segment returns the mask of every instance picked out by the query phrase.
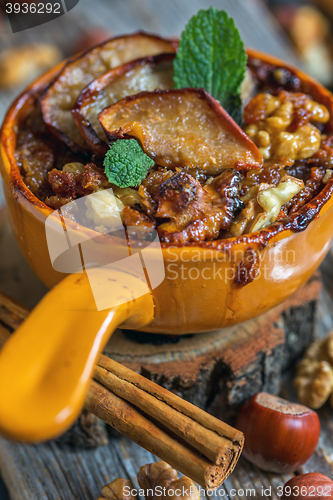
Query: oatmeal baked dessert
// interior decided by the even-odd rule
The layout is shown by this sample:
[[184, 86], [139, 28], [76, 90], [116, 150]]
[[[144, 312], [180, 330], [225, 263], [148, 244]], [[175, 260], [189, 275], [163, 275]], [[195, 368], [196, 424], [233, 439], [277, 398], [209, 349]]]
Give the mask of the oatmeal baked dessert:
[[[54, 209], [62, 207], [69, 218], [75, 221], [75, 214], [64, 207], [72, 201], [93, 193], [98, 195], [87, 199], [87, 223], [100, 233], [109, 232], [113, 222], [109, 188], [113, 189], [124, 226], [156, 228], [162, 243], [180, 245], [236, 237], [262, 230], [279, 221], [285, 221], [316, 197], [332, 177], [333, 137], [330, 112], [299, 78], [296, 70], [265, 62], [251, 54], [247, 57], [235, 26], [226, 14], [212, 8], [207, 11], [201, 11], [191, 19], [179, 42], [141, 33], [112, 39], [67, 62], [57, 77], [38, 95], [33, 95], [34, 105], [18, 132], [16, 155], [25, 184], [44, 204]], [[209, 76], [204, 61], [196, 52], [198, 41], [190, 35], [204, 15], [221, 24], [221, 53]]]

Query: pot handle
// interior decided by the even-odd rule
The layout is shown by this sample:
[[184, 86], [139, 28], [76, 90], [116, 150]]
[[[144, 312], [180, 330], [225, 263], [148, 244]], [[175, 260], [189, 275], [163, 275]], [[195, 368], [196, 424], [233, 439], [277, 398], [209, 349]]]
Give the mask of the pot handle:
[[[25, 321], [16, 331], [0, 352], [0, 432], [9, 438], [27, 442], [35, 442], [51, 439], [63, 433], [77, 418], [83, 406], [94, 368], [95, 362], [113, 332], [118, 326], [123, 325], [128, 328], [138, 329], [151, 322], [154, 315], [154, 307], [152, 297], [145, 284], [138, 278], [130, 274], [113, 269], [103, 271], [110, 273], [108, 278], [112, 283], [112, 302], [121, 304], [98, 312], [88, 277], [86, 273], [69, 275], [46, 295]], [[107, 292], [110, 293], [110, 283]]]

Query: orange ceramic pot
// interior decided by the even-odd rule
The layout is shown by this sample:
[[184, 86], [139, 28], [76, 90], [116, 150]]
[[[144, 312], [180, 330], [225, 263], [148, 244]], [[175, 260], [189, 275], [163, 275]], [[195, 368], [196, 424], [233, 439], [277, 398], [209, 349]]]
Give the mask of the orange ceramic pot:
[[[28, 440], [44, 439], [59, 433], [73, 421], [82, 405], [96, 357], [105, 344], [113, 329], [120, 324], [124, 327], [156, 333], [174, 334], [198, 333], [221, 328], [253, 318], [284, 300], [306, 282], [324, 258], [330, 246], [333, 233], [332, 217], [333, 213], [333, 180], [329, 181], [319, 195], [286, 222], [279, 222], [262, 231], [241, 237], [176, 247], [163, 244], [162, 249], [166, 275], [162, 283], [139, 300], [132, 301], [108, 314], [95, 311], [95, 316], [88, 319], [86, 313], [94, 302], [83, 274], [67, 276], [54, 270], [49, 255], [45, 233], [45, 222], [52, 210], [36, 198], [23, 183], [14, 155], [17, 127], [34, 104], [36, 92], [45, 86], [59, 70], [59, 66], [41, 77], [20, 96], [8, 111], [2, 128], [1, 141], [1, 172], [3, 177], [5, 197], [13, 230], [25, 257], [39, 278], [50, 288], [59, 283], [42, 302], [0, 355], [0, 377], [8, 381], [10, 389], [4, 391], [0, 389], [0, 430], [12, 437]], [[331, 113], [330, 127], [333, 131], [333, 96], [318, 83], [300, 71], [291, 69], [301, 79], [304, 89], [309, 91], [317, 101], [325, 105]], [[1, 407], [1, 402], [11, 397], [16, 390], [32, 411], [29, 418], [25, 412], [25, 423], [13, 418], [20, 410], [16, 402], [11, 410]], [[53, 381], [45, 383], [45, 370], [59, 370], [65, 356], [72, 349], [81, 360], [70, 363], [71, 369]], [[248, 54], [265, 62], [288, 68], [282, 61], [249, 49]], [[33, 366], [43, 366], [42, 374], [22, 388], [22, 380]], [[36, 344], [45, 346], [33, 355], [31, 345], [36, 348]], [[19, 374], [12, 367], [14, 357], [16, 366], [24, 366]], [[43, 407], [45, 417], [42, 423], [37, 414]], [[33, 359], [27, 364], [27, 349]], [[46, 398], [50, 409], [45, 416]], [[117, 274], [120, 287], [124, 278]], [[108, 243], [106, 237], [104, 248], [106, 252]], [[132, 288], [141, 285], [131, 282]], [[43, 392], [44, 404], [39, 399]], [[48, 397], [48, 391], [52, 391], [53, 397]], [[68, 390], [62, 389], [65, 382]], [[32, 422], [37, 419], [38, 426]]]

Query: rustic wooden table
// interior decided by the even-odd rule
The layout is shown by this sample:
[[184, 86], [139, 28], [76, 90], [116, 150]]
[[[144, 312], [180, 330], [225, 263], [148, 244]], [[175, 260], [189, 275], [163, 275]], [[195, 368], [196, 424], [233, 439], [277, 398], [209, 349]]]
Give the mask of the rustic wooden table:
[[[56, 42], [62, 49], [65, 55], [69, 55], [75, 40], [90, 26], [99, 26], [116, 34], [141, 29], [155, 32], [161, 35], [178, 36], [190, 16], [200, 9], [211, 5], [228, 10], [235, 20], [247, 45], [281, 57], [292, 62], [297, 62], [290, 46], [272, 17], [259, 0], [80, 0], [79, 5], [64, 17], [38, 28], [13, 35], [7, 25], [0, 34], [0, 48], [38, 40]], [[95, 450], [75, 450], [53, 443], [31, 446], [12, 443], [0, 438], [0, 469], [8, 488], [11, 500], [95, 500], [99, 495], [101, 486], [118, 476], [127, 477], [136, 483], [136, 473], [141, 465], [157, 459], [127, 439], [120, 437], [113, 437], [108, 445]], [[20, 301], [32, 307], [42, 297], [46, 290], [25, 263], [8, 225], [0, 233], [0, 289]], [[234, 490], [255, 488], [255, 496], [277, 499], [277, 486], [281, 485], [290, 477], [263, 473], [242, 458], [234, 473], [224, 484], [220, 492], [224, 491], [227, 498], [242, 498], [242, 491], [235, 494]], [[332, 465], [333, 442], [332, 431], [333, 413], [328, 407], [320, 412], [323, 425], [323, 431], [317, 451], [303, 469], [304, 473], [315, 469], [332, 477]], [[0, 115], [1, 119], [12, 98], [21, 90], [13, 89], [9, 92], [0, 93]], [[322, 306], [322, 331], [332, 327], [332, 320], [326, 309], [329, 299]], [[326, 261], [326, 278], [330, 281], [330, 261]], [[281, 393], [291, 396], [288, 381]], [[0, 489], [0, 500], [6, 498]], [[262, 487], [273, 491], [266, 490], [263, 494]]]

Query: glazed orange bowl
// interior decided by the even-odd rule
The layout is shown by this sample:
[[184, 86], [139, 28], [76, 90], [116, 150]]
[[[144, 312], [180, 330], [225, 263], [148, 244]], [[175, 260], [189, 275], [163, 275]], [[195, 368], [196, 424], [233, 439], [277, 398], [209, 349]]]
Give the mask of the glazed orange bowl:
[[[16, 357], [15, 367], [21, 360], [26, 369], [27, 349], [39, 342], [42, 347], [29, 364], [45, 362], [44, 368], [54, 362], [58, 368], [64, 360], [65, 352], [83, 350], [77, 357], [76, 375], [72, 380], [67, 371], [61, 373], [58, 380], [43, 388], [44, 398], [49, 390], [54, 397], [41, 407], [49, 414], [49, 421], [42, 427], [37, 416], [41, 409], [40, 402], [28, 382], [20, 388], [21, 398], [35, 402], [31, 415], [27, 414], [24, 425], [17, 421], [9, 422], [17, 412], [17, 404], [13, 402], [12, 411], [0, 407], [0, 429], [8, 436], [28, 440], [45, 439], [63, 431], [73, 420], [81, 407], [96, 357], [105, 344], [112, 330], [118, 326], [150, 332], [177, 335], [220, 329], [248, 320], [263, 313], [286, 299], [307, 281], [323, 260], [330, 246], [333, 235], [333, 181], [330, 177], [306, 204], [297, 211], [279, 219], [259, 231], [207, 241], [178, 243], [161, 241], [160, 248], [149, 248], [149, 259], [158, 260], [158, 252], [162, 252], [165, 275], [163, 280], [140, 298], [130, 301], [111, 316], [104, 311], [94, 311], [94, 300], [83, 273], [73, 274], [60, 272], [54, 269], [49, 253], [45, 224], [53, 210], [29, 190], [23, 178], [16, 152], [18, 131], [44, 91], [61, 69], [61, 64], [42, 76], [26, 89], [10, 108], [3, 123], [1, 134], [1, 169], [6, 203], [12, 228], [25, 258], [38, 277], [53, 291], [32, 314], [30, 323], [17, 337], [17, 342], [5, 349], [0, 357], [0, 377], [17, 380], [17, 387], [22, 383], [23, 373], [16, 374], [9, 368], [11, 357]], [[300, 90], [329, 111], [330, 119], [325, 125], [324, 133], [333, 132], [333, 97], [328, 90], [305, 74], [270, 56], [248, 49], [249, 59], [270, 67], [283, 68], [300, 81]], [[69, 220], [66, 227], [78, 234], [93, 237], [92, 231]], [[55, 425], [55, 414], [59, 415], [64, 404], [57, 392], [68, 402], [70, 417], [63, 419]], [[100, 238], [103, 254], [108, 253], [115, 241], [102, 234]], [[53, 336], [51, 330], [56, 330], [64, 343], [48, 340]], [[115, 287], [122, 286], [122, 276], [118, 271], [114, 279]], [[0, 395], [0, 402], [10, 398], [10, 391], [3, 389]], [[36, 324], [42, 329], [46, 323], [48, 329], [36, 336]], [[102, 324], [104, 329], [96, 341], [96, 331], [101, 329]], [[65, 396], [63, 385], [71, 386]], [[137, 287], [137, 283], [130, 283], [128, 288]], [[73, 397], [74, 390], [79, 384], [80, 388]], [[104, 328], [107, 320], [110, 328]], [[61, 333], [62, 329], [67, 331], [66, 335]], [[84, 334], [90, 340], [84, 341]]]
[[[197, 333], [225, 327], [250, 319], [268, 310], [287, 298], [306, 282], [320, 264], [328, 251], [333, 234], [333, 227], [330, 221], [332, 214], [332, 179], [323, 189], [296, 214], [261, 231], [238, 237], [186, 244], [182, 246], [162, 243], [162, 249], [166, 275], [162, 283], [152, 292], [155, 310], [153, 322], [145, 327], [146, 331], [172, 334]], [[12, 227], [25, 258], [41, 281], [51, 288], [65, 278], [65, 274], [55, 271], [51, 263], [45, 233], [45, 221], [53, 211], [29, 191], [21, 176], [15, 156], [16, 140], [16, 131], [36, 102], [36, 98], [58, 72], [61, 66], [57, 66], [34, 82], [14, 103], [5, 117], [1, 135], [1, 171], [4, 183], [5, 197]], [[304, 90], [320, 103], [325, 105], [331, 114], [328, 130], [333, 130], [333, 97], [329, 91], [305, 74], [270, 56], [248, 49], [248, 55], [268, 64], [289, 69], [301, 80]], [[242, 283], [242, 268], [246, 276]]]

